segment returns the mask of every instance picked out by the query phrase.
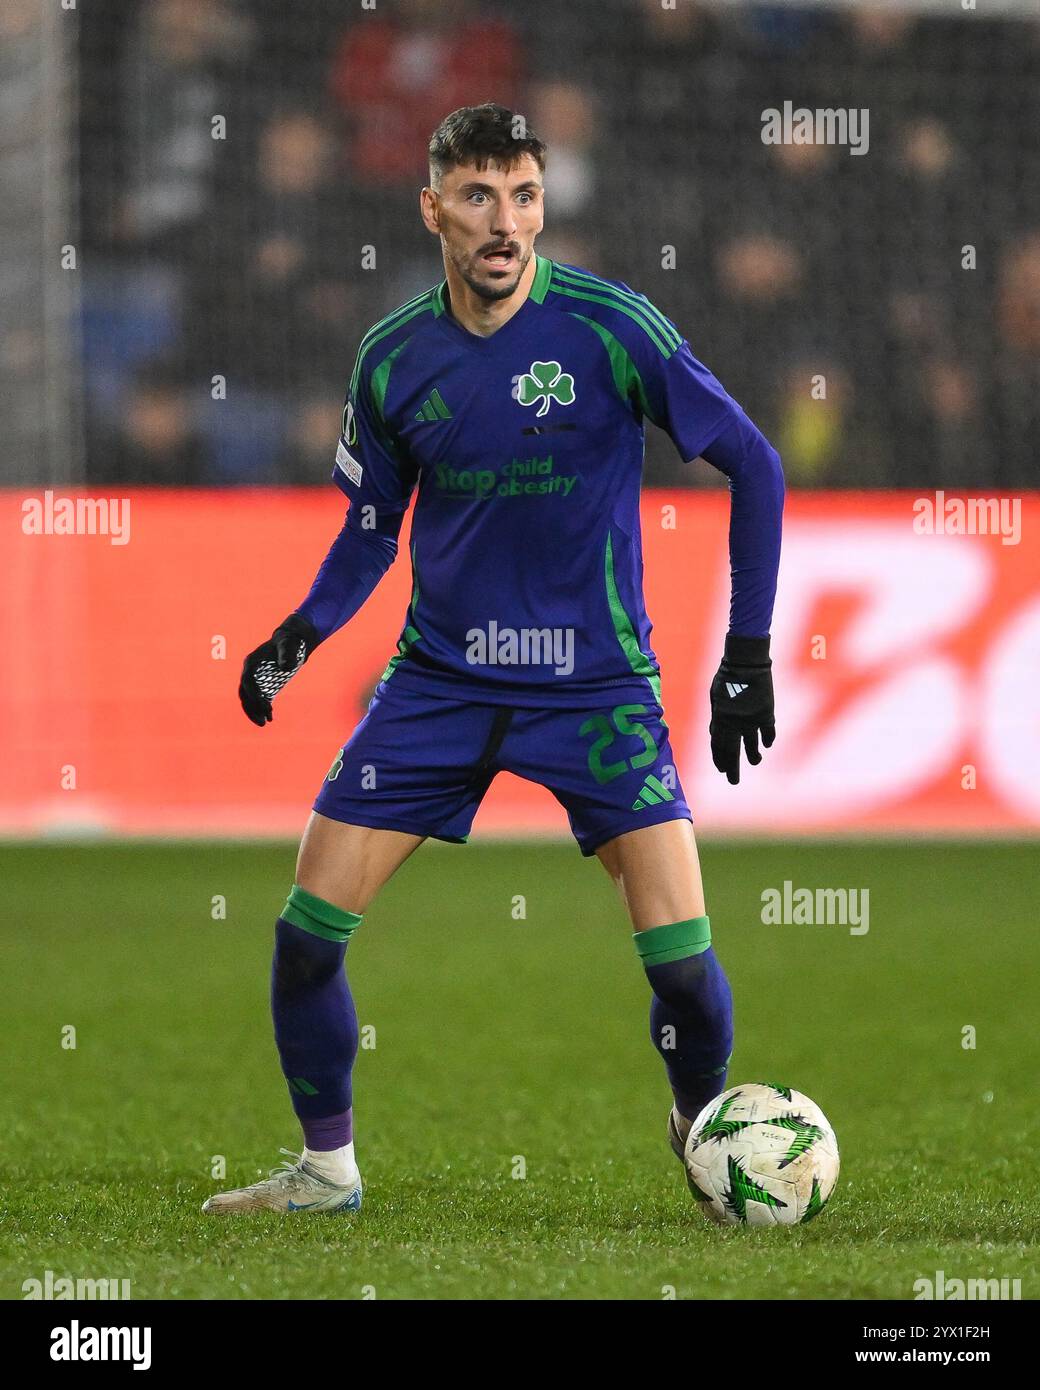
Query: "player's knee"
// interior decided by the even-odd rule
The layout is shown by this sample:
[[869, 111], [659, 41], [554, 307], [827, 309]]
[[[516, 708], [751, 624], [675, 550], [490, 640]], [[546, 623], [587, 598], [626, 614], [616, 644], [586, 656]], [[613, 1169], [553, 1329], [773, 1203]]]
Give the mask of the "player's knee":
[[348, 916], [362, 915], [370, 895], [365, 884], [355, 880], [354, 874], [345, 882], [342, 873], [330, 874], [317, 874], [308, 866], [303, 869], [298, 868], [295, 887], [308, 893], [310, 897], [327, 904]]
[[697, 1013], [706, 1015], [724, 1010], [729, 992], [725, 975], [711, 947], [699, 953], [679, 960], [646, 967], [646, 975], [655, 996], [665, 1005], [683, 1014]]
[[272, 972], [272, 984], [278, 992], [287, 997], [318, 988], [343, 967], [343, 944], [317, 937], [290, 922], [281, 919], [277, 922]]
[[294, 884], [277, 923], [272, 979], [274, 989], [285, 994], [291, 994], [318, 987], [341, 970], [347, 942], [362, 920], [361, 915], [343, 909]]

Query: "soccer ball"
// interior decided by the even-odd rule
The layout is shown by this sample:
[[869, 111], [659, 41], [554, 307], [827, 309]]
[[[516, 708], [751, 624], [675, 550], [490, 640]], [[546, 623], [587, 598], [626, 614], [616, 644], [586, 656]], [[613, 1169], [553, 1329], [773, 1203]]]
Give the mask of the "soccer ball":
[[719, 1224], [744, 1224], [752, 1226], [793, 1225], [810, 1220], [820, 1212], [834, 1189], [840, 1167], [836, 1136], [820, 1108], [802, 1093], [777, 1084], [755, 1083], [733, 1087], [712, 1100], [694, 1120], [685, 1146], [684, 1160], [691, 1188], [705, 1214]]

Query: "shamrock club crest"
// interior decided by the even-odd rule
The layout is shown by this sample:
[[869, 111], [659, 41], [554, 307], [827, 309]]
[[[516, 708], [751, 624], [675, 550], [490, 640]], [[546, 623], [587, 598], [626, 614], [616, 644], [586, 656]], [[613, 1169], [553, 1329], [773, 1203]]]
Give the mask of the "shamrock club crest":
[[530, 406], [542, 402], [536, 414], [540, 417], [546, 414], [553, 400], [562, 405], [570, 405], [575, 401], [574, 380], [572, 375], [563, 371], [560, 363], [535, 361], [518, 380], [516, 398], [521, 405]]

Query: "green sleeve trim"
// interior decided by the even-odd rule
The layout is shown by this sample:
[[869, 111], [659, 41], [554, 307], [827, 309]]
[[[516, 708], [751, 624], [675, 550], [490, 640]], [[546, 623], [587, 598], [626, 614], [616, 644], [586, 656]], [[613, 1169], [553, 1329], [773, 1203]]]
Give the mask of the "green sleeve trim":
[[631, 356], [617, 338], [603, 325], [593, 319], [574, 311], [567, 311], [571, 317], [575, 317], [586, 324], [597, 333], [606, 348], [616, 389], [622, 400], [635, 398], [643, 415], [655, 424], [659, 423], [654, 418], [643, 382]]
[[710, 918], [705, 916], [652, 928], [632, 934], [636, 950], [645, 968], [656, 965], [668, 963], [703, 953], [711, 944]]
[[362, 915], [343, 910], [294, 884], [281, 914], [282, 919], [315, 936], [332, 941], [347, 942], [362, 920]]
[[646, 679], [657, 704], [661, 705], [661, 686], [659, 673], [639, 646], [638, 639], [633, 623], [623, 604], [617, 587], [613, 562], [612, 537], [608, 529], [605, 551], [605, 584], [608, 604], [617, 639], [633, 673]]
[[419, 579], [415, 554], [416, 543], [413, 538], [411, 545], [411, 555], [413, 574], [413, 589], [404, 629], [399, 639], [397, 652], [390, 659], [380, 679], [382, 681], [388, 680], [401, 662], [406, 659], [416, 644], [423, 638], [416, 625], [417, 620], [416, 611], [420, 596]]

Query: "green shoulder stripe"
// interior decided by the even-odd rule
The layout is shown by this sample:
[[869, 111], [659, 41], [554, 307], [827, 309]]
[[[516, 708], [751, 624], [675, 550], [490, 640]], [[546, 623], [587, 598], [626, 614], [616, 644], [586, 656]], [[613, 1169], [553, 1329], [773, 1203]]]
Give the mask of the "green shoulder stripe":
[[560, 278], [576, 286], [583, 285], [588, 289], [614, 297], [643, 313], [655, 323], [662, 336], [677, 347], [682, 343], [682, 336], [661, 311], [642, 293], [618, 287], [589, 272], [572, 267], [556, 266]]
[[607, 351], [615, 386], [620, 396], [624, 401], [635, 395], [642, 412], [654, 424], [658, 423], [650, 407], [643, 381], [630, 354], [621, 342], [602, 324], [574, 310], [567, 313], [587, 324], [599, 336]]
[[356, 393], [364, 361], [374, 346], [391, 334], [397, 329], [424, 312], [433, 311], [436, 290], [429, 290], [377, 324], [368, 332], [360, 345], [354, 369], [351, 377], [350, 390], [352, 396]]
[[661, 313], [645, 297], [629, 294], [593, 277], [586, 277], [560, 267], [554, 263], [552, 287], [554, 292], [604, 305], [625, 314], [638, 324], [666, 358], [679, 348], [683, 338]]
[[373, 336], [392, 324], [403, 315], [413, 309], [422, 306], [424, 302], [437, 292], [437, 287], [432, 287], [417, 295], [383, 317], [370, 327], [363, 336], [360, 346], [364, 347]]

